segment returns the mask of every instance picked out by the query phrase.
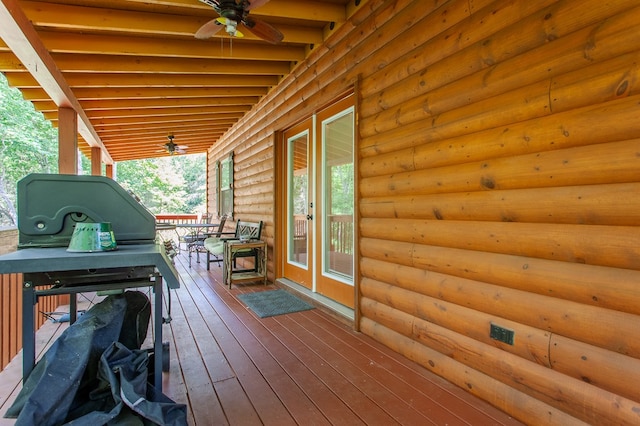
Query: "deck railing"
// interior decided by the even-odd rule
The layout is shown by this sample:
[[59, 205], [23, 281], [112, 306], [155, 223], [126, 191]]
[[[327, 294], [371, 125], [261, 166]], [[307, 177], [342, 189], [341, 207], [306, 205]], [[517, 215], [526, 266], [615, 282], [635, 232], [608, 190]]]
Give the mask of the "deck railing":
[[[354, 245], [354, 232], [353, 215], [329, 215], [329, 239], [330, 245], [329, 250], [332, 252], [353, 255]], [[305, 215], [294, 215], [294, 240], [306, 240], [306, 235], [308, 223], [307, 219]]]
[[160, 214], [156, 215], [157, 222], [162, 222], [176, 224], [180, 224], [197, 223], [199, 215], [197, 214]]
[[[23, 281], [22, 274], [0, 274], [0, 371], [18, 354], [22, 347], [22, 293]], [[41, 312], [54, 312], [59, 305], [59, 296], [47, 296], [39, 298], [35, 308], [36, 316], [35, 321], [38, 328], [46, 322], [46, 316]], [[16, 228], [0, 229], [0, 255], [17, 250], [18, 233]]]

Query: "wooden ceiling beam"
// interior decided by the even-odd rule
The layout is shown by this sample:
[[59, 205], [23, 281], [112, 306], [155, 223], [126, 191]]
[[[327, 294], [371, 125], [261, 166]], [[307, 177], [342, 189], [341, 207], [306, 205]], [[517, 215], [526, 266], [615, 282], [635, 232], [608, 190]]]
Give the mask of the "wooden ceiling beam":
[[[74, 88], [73, 91], [79, 101], [90, 100], [135, 99], [157, 99], [190, 98], [227, 97], [252, 96], [264, 96], [267, 92], [267, 88], [251, 87], [244, 88], [238, 87], [232, 88], [151, 88], [147, 89], [139, 88]], [[21, 91], [25, 99], [30, 101], [39, 100], [48, 100], [49, 98], [45, 91], [40, 89], [23, 88]]]
[[98, 35], [51, 31], [40, 31], [39, 35], [45, 46], [52, 54], [62, 53], [112, 55], [155, 56], [167, 58], [190, 58], [250, 60], [279, 61], [286, 61], [291, 62], [303, 60], [305, 56], [304, 47], [299, 46], [281, 45], [270, 46], [266, 50], [264, 42], [221, 43], [214, 40], [178, 39], [156, 38], [119, 35]]
[[123, 132], [132, 129], [136, 129], [154, 127], [160, 125], [170, 124], [173, 126], [183, 123], [215, 123], [225, 124], [230, 122], [228, 117], [216, 117], [214, 114], [210, 115], [203, 115], [194, 116], [184, 115], [179, 115], [161, 118], [148, 117], [142, 118], [136, 117], [129, 119], [122, 119], [117, 121], [111, 120], [97, 120], [95, 126], [100, 132], [110, 130]]
[[[132, 120], [145, 121], [156, 116], [158, 120], [163, 120], [177, 116], [186, 117], [202, 118], [202, 116], [214, 118], [218, 120], [226, 119], [236, 121], [244, 115], [249, 108], [238, 106], [226, 106], [209, 108], [204, 107], [190, 108], [172, 108], [156, 109], [122, 110], [94, 111], [94, 115], [88, 114], [94, 125], [105, 124], [118, 123], [124, 120]], [[48, 120], [57, 120], [58, 116], [57, 112], [43, 112], [44, 117]]]
[[[239, 76], [246, 75], [269, 76], [281, 76], [289, 73], [291, 68], [290, 64], [286, 62], [268, 61], [222, 60], [215, 60], [184, 58], [137, 57], [131, 56], [84, 55], [66, 54], [59, 53], [51, 55], [62, 73], [137, 73], [167, 74], [218, 75], [222, 74]], [[27, 68], [20, 59], [10, 52], [0, 52], [0, 72], [6, 72], [27, 71]]]
[[278, 82], [278, 77], [274, 75], [240, 75], [218, 74], [193, 75], [189, 74], [136, 74], [132, 73], [126, 74], [103, 74], [97, 73], [85, 74], [65, 73], [65, 77], [71, 88], [110, 87], [142, 87], [146, 88], [161, 87], [274, 87]]
[[[278, 77], [273, 75], [230, 75], [218, 74], [200, 75], [178, 74], [118, 74], [92, 73], [88, 74], [70, 73], [64, 73], [64, 78], [72, 89], [81, 88], [137, 87], [139, 88], [172, 87], [180, 88], [201, 87], [274, 87], [278, 82]], [[22, 70], [18, 71], [5, 71], [4, 74], [12, 87], [23, 88], [40, 88], [38, 83], [27, 71]]]
[[[227, 59], [175, 58], [146, 57], [77, 54], [55, 53], [51, 55], [62, 72], [132, 73], [197, 74], [263, 75], [284, 75], [289, 73], [291, 69], [290, 63], [281, 61], [267, 61], [232, 59]], [[3, 53], [0, 53], [0, 67], [4, 62]]]
[[[92, 111], [100, 111], [119, 110], [123, 114], [111, 116], [119, 116], [136, 115], [125, 113], [128, 111], [132, 111], [136, 109], [146, 109], [150, 108], [159, 109], [173, 108], [212, 107], [210, 108], [226, 106], [225, 108], [219, 108], [220, 112], [236, 112], [239, 110], [246, 112], [252, 107], [253, 103], [248, 102], [250, 97], [242, 98], [213, 98], [197, 99], [199, 98], [187, 99], [155, 100], [134, 100], [130, 101], [124, 100], [119, 101], [115, 100], [107, 101], [84, 101], [83, 106], [88, 114]], [[32, 103], [36, 109], [41, 112], [56, 112], [58, 108], [53, 101], [33, 101]], [[99, 113], [92, 116], [101, 115]]]
[[158, 119], [165, 119], [174, 116], [214, 116], [220, 118], [240, 118], [252, 107], [240, 105], [232, 106], [195, 107], [153, 108], [146, 108], [131, 110], [97, 110], [89, 112], [88, 115], [95, 124], [105, 122], [105, 120], [118, 121], [122, 119], [146, 119], [150, 117], [158, 117]]
[[145, 129], [141, 129], [128, 132], [126, 136], [121, 133], [115, 133], [103, 136], [105, 143], [122, 140], [124, 138], [128, 137], [133, 138], [150, 137], [159, 138], [166, 137], [170, 134], [182, 137], [182, 135], [189, 133], [198, 134], [213, 132], [225, 131], [229, 126], [229, 124], [221, 125], [212, 125], [199, 122], [195, 123], [188, 123], [179, 127], [161, 127]]
[[142, 108], [165, 108], [211, 106], [234, 105], [253, 105], [258, 102], [259, 97], [246, 96], [242, 97], [227, 97], [205, 98], [189, 98], [167, 99], [136, 99], [100, 100], [96, 101], [92, 100], [85, 101], [81, 101], [81, 105], [85, 111], [100, 110], [108, 110], [115, 109], [126, 110]]
[[[153, 134], [164, 137], [170, 134], [181, 135], [187, 132], [196, 132], [201, 133], [206, 132], [207, 134], [211, 132], [224, 132], [228, 130], [233, 123], [221, 125], [210, 125], [205, 122], [195, 122], [193, 123], [187, 123], [181, 126], [168, 124], [164, 126], [132, 128], [127, 130], [126, 136], [137, 137], [141, 135], [146, 135]], [[113, 138], [120, 138], [125, 134], [121, 132], [104, 133], [108, 138], [106, 143], [110, 142]]]
[[340, 4], [314, 1], [284, 0], [272, 0], [262, 6], [251, 11], [251, 16], [259, 17], [284, 17], [290, 19], [296, 19], [309, 21], [326, 22], [343, 22], [347, 19], [345, 6]]

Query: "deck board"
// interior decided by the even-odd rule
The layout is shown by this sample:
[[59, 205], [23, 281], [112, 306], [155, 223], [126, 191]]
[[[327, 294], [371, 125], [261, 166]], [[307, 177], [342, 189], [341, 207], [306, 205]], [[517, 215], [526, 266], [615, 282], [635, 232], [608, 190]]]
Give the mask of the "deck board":
[[[221, 269], [214, 265], [207, 272], [205, 262], [189, 264], [184, 252], [175, 259], [181, 278], [181, 288], [171, 292], [171, 322], [163, 327], [163, 340], [170, 344], [170, 371], [163, 374], [163, 392], [175, 401], [187, 405], [189, 425], [348, 425], [444, 425], [515, 425], [520, 424], [501, 412], [337, 320], [320, 309], [316, 309], [268, 318], [259, 318], [237, 299], [237, 294], [275, 289], [275, 285], [251, 284], [234, 285], [231, 290], [221, 284]], [[0, 376], [0, 414], [4, 413], [19, 390], [21, 371], [21, 353]], [[36, 336], [40, 354], [66, 327], [47, 324]], [[0, 425], [12, 425], [14, 420], [0, 419]], [[165, 312], [170, 300], [165, 298]]]

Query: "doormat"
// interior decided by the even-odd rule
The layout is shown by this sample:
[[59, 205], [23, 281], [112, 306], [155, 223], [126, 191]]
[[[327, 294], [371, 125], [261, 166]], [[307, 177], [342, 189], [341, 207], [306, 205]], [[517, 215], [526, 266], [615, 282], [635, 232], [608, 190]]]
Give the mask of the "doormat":
[[238, 297], [244, 303], [261, 318], [308, 310], [313, 309], [313, 306], [284, 290], [272, 290], [270, 291], [264, 291], [249, 293], [239, 294]]

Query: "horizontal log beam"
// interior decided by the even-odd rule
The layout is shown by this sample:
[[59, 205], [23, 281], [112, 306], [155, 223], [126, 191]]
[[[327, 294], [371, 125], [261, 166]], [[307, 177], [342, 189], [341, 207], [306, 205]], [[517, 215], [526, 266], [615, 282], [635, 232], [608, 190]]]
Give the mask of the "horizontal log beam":
[[640, 200], [627, 195], [640, 192], [640, 183], [593, 185], [510, 190], [501, 190], [437, 194], [417, 196], [413, 195], [361, 198], [360, 207], [362, 217], [381, 218], [405, 218], [424, 219], [511, 222], [636, 226], [639, 220]]
[[640, 269], [640, 248], [635, 242], [640, 241], [640, 229], [636, 226], [606, 226], [502, 222], [491, 222], [444, 220], [388, 219], [363, 218], [360, 223], [360, 236], [364, 237], [437, 246], [529, 257], [576, 263], [587, 264], [629, 269]]
[[[606, 325], [621, 323], [615, 327], [624, 327], [628, 334], [621, 332], [613, 335], [605, 328], [596, 335], [583, 336], [588, 342], [640, 358], [640, 342], [626, 340], [626, 335], [634, 335], [628, 327], [637, 323], [640, 330], [640, 296], [636, 284], [640, 279], [640, 271], [605, 267], [475, 251], [365, 238], [361, 238], [360, 245], [363, 257], [438, 273], [448, 276], [477, 281], [523, 292], [513, 296], [512, 305], [500, 300], [501, 308], [507, 312], [517, 305], [526, 310], [529, 302], [540, 297], [541, 306], [547, 306], [554, 318], [551, 325], [549, 317], [540, 317], [534, 312], [529, 325], [571, 336], [579, 329], [579, 324], [598, 323], [598, 315], [605, 315], [610, 318]], [[575, 321], [584, 315], [590, 318], [583, 318], [585, 322]], [[569, 310], [577, 316], [564, 315]], [[450, 259], [456, 259], [455, 264]], [[366, 277], [366, 271], [361, 271]]]

